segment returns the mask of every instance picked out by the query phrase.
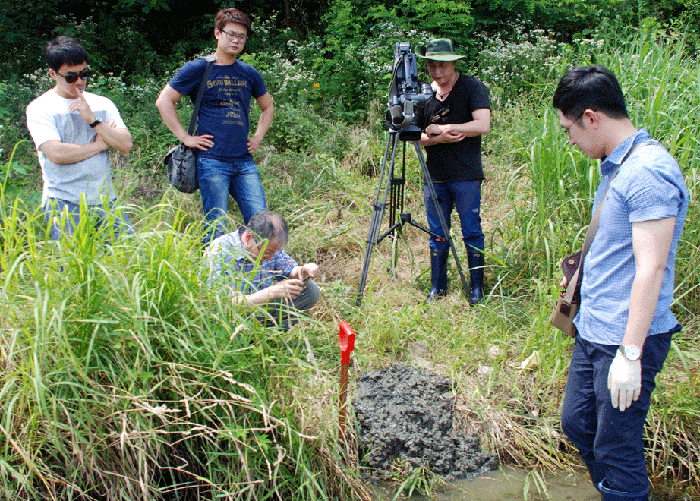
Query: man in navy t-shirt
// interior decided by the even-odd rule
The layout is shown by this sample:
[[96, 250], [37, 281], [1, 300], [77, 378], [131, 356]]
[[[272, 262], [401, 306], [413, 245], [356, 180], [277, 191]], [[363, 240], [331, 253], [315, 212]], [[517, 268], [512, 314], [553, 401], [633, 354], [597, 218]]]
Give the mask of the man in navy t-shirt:
[[[203, 57], [185, 64], [165, 87], [156, 101], [156, 105], [166, 125], [185, 145], [197, 149], [197, 174], [205, 217], [209, 224], [205, 237], [205, 244], [227, 232], [224, 221], [228, 208], [229, 193], [237, 203], [246, 224], [253, 215], [267, 207], [259, 175], [252, 155], [259, 147], [273, 120], [274, 110], [273, 99], [267, 90], [262, 77], [256, 69], [236, 59], [244, 47], [252, 23], [249, 16], [235, 8], [227, 8], [216, 13], [214, 34], [217, 41], [216, 58], [208, 78], [200, 107], [196, 135], [189, 135], [179, 120], [175, 104], [187, 94], [194, 102], [208, 62]], [[249, 138], [249, 113], [251, 97], [255, 99], [262, 110], [255, 134]]]

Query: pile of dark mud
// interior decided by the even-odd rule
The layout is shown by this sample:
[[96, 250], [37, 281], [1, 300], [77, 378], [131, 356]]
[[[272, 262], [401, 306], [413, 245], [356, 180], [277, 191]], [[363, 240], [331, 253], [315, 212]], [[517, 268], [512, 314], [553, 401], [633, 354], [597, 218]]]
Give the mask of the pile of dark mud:
[[413, 468], [423, 467], [450, 480], [472, 476], [498, 467], [498, 458], [494, 455], [480, 451], [478, 437], [458, 435], [453, 429], [454, 401], [449, 380], [429, 372], [398, 365], [393, 365], [387, 368], [362, 374], [358, 380], [356, 396], [353, 402], [357, 420], [363, 464], [372, 469], [371, 476], [380, 479], [387, 479], [396, 468], [397, 460]]

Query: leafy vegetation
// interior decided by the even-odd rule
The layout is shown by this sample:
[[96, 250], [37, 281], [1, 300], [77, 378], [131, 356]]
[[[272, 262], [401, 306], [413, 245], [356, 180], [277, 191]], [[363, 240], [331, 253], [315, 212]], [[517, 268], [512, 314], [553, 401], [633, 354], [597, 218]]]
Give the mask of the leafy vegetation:
[[[249, 310], [212, 295], [199, 284], [201, 212], [197, 198], [167, 190], [159, 159], [175, 139], [162, 124], [153, 103], [167, 76], [131, 78], [101, 70], [89, 88], [114, 100], [134, 136], [135, 146], [129, 157], [115, 156], [116, 184], [138, 232], [108, 247], [101, 243], [108, 235], [88, 227], [58, 244], [49, 241], [39, 208], [40, 186], [35, 156], [22, 122], [25, 103], [51, 85], [43, 74], [0, 82], [0, 364], [0, 404], [5, 411], [0, 421], [0, 491], [6, 499], [209, 499], [370, 499], [351, 436], [348, 445], [337, 442], [337, 324], [343, 318], [357, 331], [356, 367], [364, 370], [393, 362], [412, 363], [415, 342], [428, 346], [430, 366], [455, 380], [460, 427], [482, 436], [482, 442], [505, 461], [539, 471], [570, 468], [580, 461], [558, 427], [571, 343], [546, 323], [558, 282], [557, 259], [580, 245], [588, 222], [598, 167], [567, 145], [550, 104], [553, 88], [565, 67], [596, 61], [619, 74], [634, 123], [646, 126], [679, 160], [693, 199], [699, 190], [698, 68], [692, 56], [693, 34], [674, 35], [650, 18], [635, 30], [609, 24], [567, 42], [561, 33], [528, 30], [528, 24], [548, 5], [501, 2], [498, 6], [532, 13], [519, 25], [479, 32], [480, 55], [472, 67], [461, 69], [478, 74], [490, 87], [495, 121], [484, 143], [488, 181], [484, 186], [484, 223], [488, 233], [488, 301], [470, 310], [453, 266], [449, 271], [452, 286], [448, 298], [427, 307], [423, 301], [430, 277], [425, 236], [407, 228], [393, 243], [377, 245], [362, 308], [354, 304], [384, 136], [381, 128], [394, 41], [420, 42], [431, 34], [425, 25], [410, 31], [391, 4], [337, 1], [323, 20], [336, 34], [296, 39], [271, 21], [256, 32], [261, 43], [245, 60], [262, 69], [276, 99], [278, 115], [257, 157], [270, 207], [286, 216], [292, 228], [290, 254], [321, 265], [323, 297], [313, 316], [288, 333], [266, 331], [251, 316]], [[700, 495], [698, 336], [700, 305], [700, 226], [697, 203], [691, 203], [677, 264], [676, 313], [685, 329], [677, 336], [654, 395], [646, 437], [655, 494], [663, 499], [688, 500]], [[405, 208], [419, 219], [423, 212], [418, 163], [408, 156]], [[397, 489], [429, 491], [435, 480], [428, 470], [418, 469], [397, 480]], [[489, 5], [472, 4], [470, 13], [479, 30]], [[154, 13], [169, 2], [120, 2]], [[183, 120], [192, 112], [189, 102], [180, 104]], [[399, 2], [407, 12], [422, 2]], [[234, 208], [229, 226], [241, 220]], [[395, 278], [384, 271], [394, 263]]]

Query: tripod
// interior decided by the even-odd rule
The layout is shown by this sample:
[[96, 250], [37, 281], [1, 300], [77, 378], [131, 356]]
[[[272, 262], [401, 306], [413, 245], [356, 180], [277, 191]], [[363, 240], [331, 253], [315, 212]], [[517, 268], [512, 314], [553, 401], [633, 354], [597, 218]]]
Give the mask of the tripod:
[[[386, 237], [401, 231], [404, 225], [409, 224], [435, 237], [441, 237], [423, 226], [413, 221], [410, 213], [403, 212], [406, 159], [406, 140], [400, 137], [400, 132], [390, 129], [383, 158], [372, 218], [367, 239], [367, 244], [365, 257], [358, 291], [357, 306], [361, 304], [370, 264], [373, 248]], [[424, 177], [424, 181], [435, 204], [435, 208], [440, 220], [442, 230], [448, 241], [459, 272], [464, 290], [469, 293], [465, 277], [452, 239], [450, 235], [446, 221], [439, 205], [432, 181], [427, 170], [422, 151], [415, 139], [413, 143]], [[379, 235], [380, 228], [386, 207], [388, 194], [390, 194], [389, 211], [389, 220], [392, 225], [385, 233]], [[395, 164], [399, 140], [403, 142], [401, 176], [395, 176]], [[391, 154], [385, 186], [383, 187], [389, 152]]]

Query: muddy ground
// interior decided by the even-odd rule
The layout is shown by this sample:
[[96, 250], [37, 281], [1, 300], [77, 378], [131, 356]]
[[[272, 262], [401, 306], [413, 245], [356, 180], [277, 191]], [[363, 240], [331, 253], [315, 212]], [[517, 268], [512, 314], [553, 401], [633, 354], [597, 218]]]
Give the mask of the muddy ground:
[[424, 466], [449, 480], [469, 477], [498, 467], [498, 456], [481, 451], [477, 437], [459, 434], [453, 429], [454, 407], [454, 397], [451, 383], [448, 379], [425, 370], [398, 365], [393, 365], [387, 368], [364, 373], [358, 379], [356, 395], [353, 403], [356, 414], [363, 464], [371, 469], [371, 476], [380, 479], [387, 479], [398, 470], [409, 471], [413, 468]]

